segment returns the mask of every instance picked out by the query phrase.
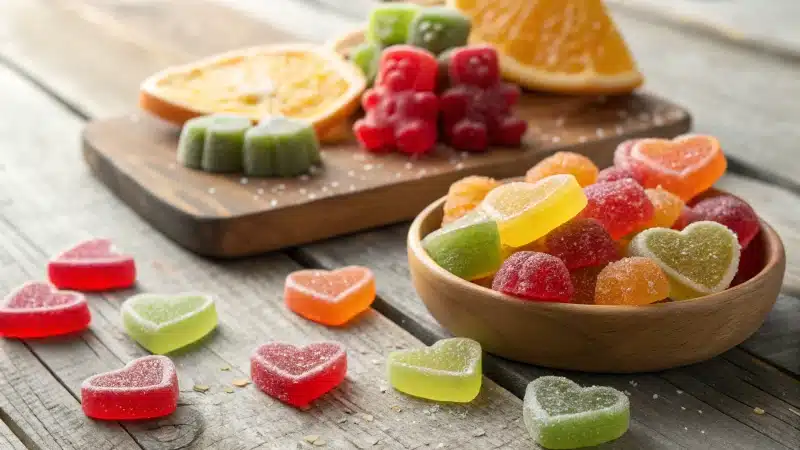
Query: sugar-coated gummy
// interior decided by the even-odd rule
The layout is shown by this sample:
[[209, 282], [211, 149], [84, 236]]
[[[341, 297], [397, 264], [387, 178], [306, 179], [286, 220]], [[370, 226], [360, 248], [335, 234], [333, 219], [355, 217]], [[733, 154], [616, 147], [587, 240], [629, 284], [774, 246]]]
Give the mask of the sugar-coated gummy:
[[389, 354], [387, 365], [389, 383], [397, 390], [413, 396], [437, 401], [458, 402], [470, 402], [479, 394], [482, 380], [482, 350], [479, 342], [466, 338], [452, 338], [440, 340], [428, 348], [393, 351]]
[[624, 179], [612, 182], [598, 183], [586, 186], [583, 190], [587, 199], [587, 207], [580, 212], [580, 217], [596, 219], [604, 226], [614, 240], [620, 239], [640, 226], [652, 219], [654, 212], [653, 206], [642, 187], [634, 181], [629, 179]]
[[320, 163], [320, 156], [319, 143], [313, 127], [308, 123], [302, 120], [278, 116], [264, 119], [258, 125], [247, 130], [244, 138], [243, 157], [244, 174], [252, 176], [279, 177], [287, 177], [299, 175], [308, 172], [313, 165]]
[[301, 347], [281, 342], [271, 342], [256, 348], [251, 357], [251, 377], [255, 385], [265, 393], [287, 404], [298, 407], [303, 407], [336, 387], [344, 380], [347, 370], [347, 356], [345, 347], [336, 342], [317, 342]]
[[741, 248], [746, 248], [760, 230], [760, 221], [757, 214], [749, 204], [736, 196], [725, 194], [702, 199], [691, 206], [691, 215], [686, 224], [702, 220], [718, 222], [732, 230], [737, 235]]
[[495, 221], [490, 219], [477, 220], [479, 221], [463, 220], [454, 222], [430, 234], [423, 239], [422, 245], [428, 254], [438, 265], [454, 275], [467, 280], [479, 279], [490, 275], [498, 270], [502, 262], [500, 235]]
[[127, 288], [133, 285], [136, 279], [136, 268], [134, 258], [130, 255], [120, 253], [109, 239], [98, 238], [84, 241], [54, 257], [48, 262], [47, 269], [50, 282], [60, 289], [69, 289], [81, 291], [101, 291]]
[[571, 298], [571, 303], [584, 304], [594, 304], [595, 293], [598, 275], [605, 266], [588, 266], [570, 271], [570, 277], [573, 287], [573, 294]]
[[179, 387], [176, 369], [172, 361], [164, 356], [150, 355], [132, 361], [121, 369], [92, 376], [84, 381], [81, 386], [81, 403], [85, 414], [92, 418], [106, 420], [131, 420], [152, 419], [168, 415], [175, 411], [179, 394]]
[[582, 267], [603, 265], [620, 258], [619, 252], [616, 244], [601, 223], [594, 219], [588, 218], [575, 218], [550, 232], [544, 239], [545, 251], [561, 259], [569, 270], [577, 269]]
[[523, 414], [524, 422], [533, 439], [541, 446], [548, 449], [570, 449], [593, 446], [617, 439], [628, 430], [630, 419], [630, 405], [627, 395], [615, 389], [601, 386], [581, 387], [567, 378], [552, 376], [544, 376], [536, 379], [527, 386], [523, 404]]
[[204, 171], [225, 173], [230, 172], [241, 172], [243, 167], [243, 151], [245, 134], [252, 126], [251, 121], [245, 117], [229, 116], [214, 116], [206, 128], [204, 146], [201, 161], [201, 166]]
[[528, 300], [556, 302], [569, 302], [574, 292], [568, 269], [560, 259], [549, 254], [529, 251], [521, 251], [513, 254], [505, 260], [493, 280], [492, 289], [513, 296]]
[[492, 178], [480, 176], [468, 176], [457, 181], [450, 185], [443, 208], [443, 215], [442, 226], [446, 225], [458, 219], [476, 208], [491, 190], [500, 185], [500, 183]]
[[564, 151], [557, 152], [534, 165], [526, 174], [525, 180], [529, 182], [535, 182], [550, 175], [563, 174], [572, 174], [583, 188], [596, 182], [598, 175], [598, 168], [590, 159], [583, 155], [577, 153]]
[[218, 318], [213, 298], [204, 294], [186, 293], [174, 295], [152, 294], [140, 294], [127, 299], [121, 307], [122, 323], [127, 333], [143, 347], [155, 354], [164, 354], [186, 346], [203, 338], [216, 328]]
[[611, 166], [600, 171], [597, 176], [596, 182], [606, 182], [617, 181], [623, 179], [631, 179], [641, 184], [640, 180], [636, 179], [636, 174], [630, 170], [614, 166]]
[[640, 257], [629, 257], [608, 264], [599, 274], [596, 280], [594, 303], [605, 305], [645, 305], [660, 301], [668, 297], [670, 290], [669, 280], [660, 267], [652, 259]]
[[380, 57], [382, 49], [378, 44], [371, 42], [363, 42], [355, 47], [350, 51], [349, 58], [352, 62], [362, 70], [367, 80], [368, 85], [371, 86], [374, 81], [377, 74]]
[[289, 309], [305, 318], [325, 325], [336, 326], [344, 324], [368, 309], [375, 299], [376, 293], [375, 279], [371, 270], [365, 267], [357, 266], [350, 266], [332, 271], [320, 270], [303, 270], [293, 272], [287, 276], [284, 289], [284, 300]]
[[369, 16], [366, 34], [367, 41], [380, 45], [382, 47], [405, 43], [408, 39], [408, 33], [411, 22], [421, 9], [418, 5], [411, 3], [401, 3], [389, 3], [379, 4], [373, 7]]
[[4, 298], [0, 300], [0, 336], [18, 338], [39, 338], [67, 334], [81, 331], [86, 329], [91, 321], [91, 316], [86, 299], [82, 294], [76, 292], [60, 291], [48, 283], [33, 281], [25, 283], [12, 291]]
[[409, 25], [407, 43], [427, 50], [435, 54], [439, 54], [451, 48], [466, 45], [471, 29], [471, 20], [457, 9], [441, 6], [435, 6], [420, 9]]

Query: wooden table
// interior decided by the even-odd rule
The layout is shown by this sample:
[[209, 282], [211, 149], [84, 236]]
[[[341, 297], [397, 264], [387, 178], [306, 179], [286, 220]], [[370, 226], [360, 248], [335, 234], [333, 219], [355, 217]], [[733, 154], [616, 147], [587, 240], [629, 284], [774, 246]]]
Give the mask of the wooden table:
[[[217, 294], [221, 319], [218, 333], [193, 350], [176, 355], [182, 392], [178, 412], [161, 420], [136, 423], [103, 423], [85, 419], [78, 402], [80, 381], [93, 374], [113, 369], [146, 352], [125, 336], [118, 319], [118, 306], [131, 292], [91, 296], [92, 327], [77, 338], [27, 341], [0, 340], [0, 449], [136, 449], [445, 448], [474, 449], [535, 447], [521, 423], [521, 396], [528, 381], [551, 371], [486, 356], [484, 389], [477, 400], [468, 405], [442, 405], [414, 399], [387, 389], [383, 361], [389, 350], [425, 345], [447, 335], [425, 310], [408, 281], [403, 224], [240, 261], [210, 261], [187, 253], [148, 226], [89, 175], [80, 155], [80, 131], [88, 119], [133, 111], [138, 81], [158, 68], [222, 50], [291, 37], [319, 42], [362, 21], [369, 1], [291, 0], [6, 0], [0, 3], [0, 216], [0, 291], [4, 292], [29, 279], [41, 279], [48, 256], [85, 237], [109, 236], [135, 253], [141, 272], [138, 290], [172, 292], [193, 289]], [[719, 185], [747, 199], [783, 235], [789, 259], [783, 294], [763, 328], [742, 345], [708, 362], [660, 373], [625, 376], [566, 374], [579, 382], [611, 385], [630, 393], [633, 418], [630, 431], [607, 449], [800, 449], [800, 234], [800, 160], [795, 155], [800, 141], [798, 63], [785, 52], [763, 52], [724, 35], [710, 33], [617, 1], [612, 9], [648, 77], [648, 88], [688, 106], [694, 112], [697, 130], [719, 136], [731, 158], [731, 171]], [[250, 386], [225, 393], [232, 379], [248, 376], [248, 356], [255, 346], [271, 338], [300, 342], [324, 338], [339, 340], [349, 348], [350, 369], [346, 383], [304, 411], [285, 407]], [[375, 309], [344, 330], [320, 327], [287, 312], [280, 301], [285, 274], [300, 267], [334, 267], [356, 263], [375, 268], [379, 289]], [[211, 386], [205, 393], [192, 390], [197, 383]]]

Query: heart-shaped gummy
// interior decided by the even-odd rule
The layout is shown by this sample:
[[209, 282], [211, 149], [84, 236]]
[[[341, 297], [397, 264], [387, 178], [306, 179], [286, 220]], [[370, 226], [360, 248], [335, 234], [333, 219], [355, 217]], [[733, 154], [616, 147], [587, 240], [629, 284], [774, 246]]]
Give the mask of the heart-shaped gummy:
[[565, 377], [545, 376], [532, 381], [527, 387], [524, 399], [523, 414], [525, 424], [535, 441], [545, 448], [552, 449], [568, 449], [598, 445], [618, 438], [627, 431], [630, 418], [628, 397], [624, 393], [609, 387], [594, 386], [583, 388]]
[[681, 231], [663, 228], [653, 228], [645, 230], [635, 236], [629, 246], [629, 254], [636, 256], [642, 256], [654, 260], [662, 269], [670, 280], [670, 290], [669, 297], [675, 300], [683, 300], [719, 292], [727, 288], [735, 275], [740, 258], [740, 247], [736, 234], [726, 227], [716, 222], [700, 221], [691, 224]]
[[136, 273], [135, 263], [132, 256], [120, 253], [109, 239], [92, 239], [81, 243], [55, 257], [48, 262], [48, 273], [50, 281], [57, 287], [61, 289], [73, 289], [83, 291], [98, 291], [127, 288], [135, 283]]
[[410, 395], [438, 401], [469, 402], [477, 396], [480, 390], [482, 378], [482, 349], [478, 342], [465, 338], [452, 338], [439, 341], [429, 348], [404, 350], [392, 352], [388, 358], [388, 373], [389, 381], [395, 389]]
[[349, 266], [334, 271], [318, 270], [302, 270], [291, 273], [286, 279], [284, 294], [286, 305], [294, 312], [308, 319], [327, 325], [335, 326], [344, 324], [362, 312], [368, 309], [374, 300], [376, 295], [374, 276], [371, 270], [365, 267], [355, 266]]
[[300, 347], [280, 342], [271, 342], [258, 347], [251, 356], [251, 377], [255, 385], [269, 395], [281, 401], [294, 406], [304, 406], [339, 385], [345, 377], [347, 369], [346, 349], [338, 342], [319, 342]]
[[186, 293], [174, 295], [142, 294], [131, 297], [123, 303], [121, 310], [123, 325], [130, 336], [146, 349], [157, 354], [164, 354], [180, 348], [199, 340], [211, 332], [217, 326], [217, 314], [213, 298], [204, 294]]
[[176, 409], [179, 392], [179, 388], [176, 370], [172, 361], [164, 356], [151, 355], [134, 360], [121, 369], [92, 376], [84, 381], [81, 386], [82, 406], [86, 416], [107, 420], [126, 420], [154, 418], [170, 414]]
[[713, 136], [693, 135], [683, 135], [672, 140], [660, 139], [644, 139], [638, 140], [626, 150], [618, 149], [619, 154], [615, 154], [615, 162], [620, 162], [620, 167], [627, 168], [637, 174], [646, 188], [654, 188], [660, 185], [665, 189], [674, 193], [686, 201], [711, 187], [725, 172], [727, 163], [718, 141]]
[[23, 338], [37, 338], [72, 333], [86, 329], [91, 321], [91, 316], [86, 299], [82, 294], [74, 292], [56, 290], [52, 285], [44, 282], [28, 282], [14, 290], [0, 302], [0, 336]]

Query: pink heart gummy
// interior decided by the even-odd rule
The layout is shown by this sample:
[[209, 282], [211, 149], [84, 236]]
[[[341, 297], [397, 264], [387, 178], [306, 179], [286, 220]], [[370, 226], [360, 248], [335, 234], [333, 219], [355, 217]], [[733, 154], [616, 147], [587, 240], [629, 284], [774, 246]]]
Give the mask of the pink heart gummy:
[[134, 260], [132, 256], [120, 253], [109, 239], [93, 239], [81, 243], [53, 258], [48, 264], [48, 274], [51, 282], [56, 286], [63, 289], [73, 289], [83, 291], [98, 291], [127, 288], [135, 283], [136, 271]]
[[107, 420], [129, 420], [155, 418], [167, 415], [176, 410], [179, 388], [176, 370], [172, 361], [164, 356], [152, 355], [133, 360], [121, 369], [92, 376], [83, 382], [81, 388], [82, 404], [85, 414], [90, 417]]
[[80, 293], [64, 291], [59, 291], [49, 284], [44, 282], [28, 282], [13, 291], [0, 302], [0, 336], [23, 338], [45, 337], [66, 334], [84, 330], [88, 327], [91, 317], [85, 297]]
[[281, 401], [294, 406], [304, 406], [339, 385], [344, 379], [347, 369], [346, 349], [338, 342], [318, 342], [302, 347], [280, 342], [271, 342], [258, 347], [251, 357], [251, 376], [254, 384], [267, 394]]

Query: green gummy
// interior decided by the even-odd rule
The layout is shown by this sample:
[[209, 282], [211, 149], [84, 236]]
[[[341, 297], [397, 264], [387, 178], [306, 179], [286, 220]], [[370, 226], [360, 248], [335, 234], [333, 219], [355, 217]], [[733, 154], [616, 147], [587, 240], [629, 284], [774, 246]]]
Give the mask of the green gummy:
[[454, 275], [467, 280], [472, 280], [488, 276], [496, 272], [502, 264], [502, 251], [499, 230], [496, 222], [476, 214], [469, 214], [450, 224], [430, 234], [423, 239], [422, 245], [428, 254], [438, 265]]
[[408, 37], [406, 43], [426, 49], [435, 54], [439, 54], [451, 48], [466, 45], [471, 29], [471, 22], [468, 17], [456, 9], [442, 6], [435, 6], [422, 9], [414, 18], [409, 25]]
[[195, 169], [202, 169], [202, 158], [207, 129], [214, 120], [213, 116], [204, 116], [191, 119], [183, 125], [179, 139], [177, 154], [178, 162], [187, 167]]
[[525, 424], [534, 440], [543, 447], [549, 449], [572, 449], [597, 445], [617, 439], [628, 430], [630, 419], [629, 400], [625, 394], [613, 388], [596, 386], [583, 388], [565, 377], [545, 376], [536, 379], [527, 386], [523, 406], [523, 416]]
[[361, 69], [367, 79], [369, 86], [373, 83], [378, 71], [379, 63], [381, 52], [381, 47], [374, 43], [368, 42], [364, 42], [355, 47], [350, 54], [350, 60]]
[[155, 354], [165, 354], [183, 347], [199, 340], [211, 332], [217, 325], [217, 315], [213, 299], [208, 296], [200, 294], [181, 294], [173, 296], [150, 294], [142, 294], [131, 297], [123, 303], [121, 310], [122, 322], [127, 333], [144, 348]]
[[405, 43], [408, 36], [409, 25], [420, 10], [420, 6], [410, 3], [388, 3], [375, 6], [372, 10], [370, 14], [366, 32], [367, 41], [377, 44], [382, 47]]
[[283, 117], [272, 117], [261, 121], [257, 126], [248, 130], [245, 137], [243, 158], [245, 174], [252, 176], [266, 176], [287, 177], [299, 175], [308, 172], [312, 165], [321, 163], [318, 139], [312, 126], [305, 121]]
[[252, 125], [249, 119], [243, 117], [223, 115], [211, 116], [206, 130], [201, 165], [202, 169], [211, 172], [240, 172], [242, 168], [242, 154], [245, 133]]

